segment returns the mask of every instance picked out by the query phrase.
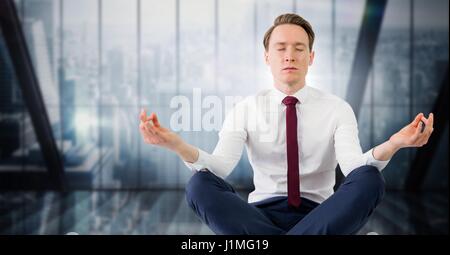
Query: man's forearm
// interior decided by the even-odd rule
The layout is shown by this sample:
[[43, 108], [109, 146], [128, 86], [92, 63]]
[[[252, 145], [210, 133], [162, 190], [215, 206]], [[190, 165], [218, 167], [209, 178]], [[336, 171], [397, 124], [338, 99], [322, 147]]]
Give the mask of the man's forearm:
[[174, 149], [174, 152], [183, 160], [190, 163], [193, 163], [197, 161], [199, 156], [199, 152], [197, 148], [185, 142], [183, 142]]
[[391, 140], [387, 140], [387, 141], [375, 147], [373, 151], [373, 156], [376, 160], [385, 161], [391, 159], [394, 154], [400, 149], [398, 146], [396, 146], [389, 141]]

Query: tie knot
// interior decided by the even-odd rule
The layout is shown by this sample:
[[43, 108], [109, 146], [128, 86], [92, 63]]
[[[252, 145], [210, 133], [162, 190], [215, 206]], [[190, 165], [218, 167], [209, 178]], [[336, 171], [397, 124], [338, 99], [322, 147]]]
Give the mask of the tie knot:
[[292, 105], [296, 106], [295, 105], [298, 101], [298, 99], [292, 96], [287, 96], [282, 100], [283, 104], [284, 104], [288, 106]]

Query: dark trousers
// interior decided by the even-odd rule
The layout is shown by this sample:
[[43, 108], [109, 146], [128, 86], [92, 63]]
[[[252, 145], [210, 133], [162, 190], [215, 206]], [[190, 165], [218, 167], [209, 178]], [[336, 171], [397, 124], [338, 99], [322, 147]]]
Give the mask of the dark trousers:
[[256, 235], [275, 235], [282, 234], [303, 235], [326, 234], [336, 235], [355, 234], [362, 228], [375, 208], [380, 202], [384, 194], [385, 184], [384, 179], [378, 169], [372, 166], [361, 166], [350, 173], [335, 193], [321, 204], [312, 201], [302, 197], [299, 209], [288, 206], [287, 197], [275, 197], [253, 203], [249, 203], [241, 198], [227, 182], [208, 171], [199, 171], [192, 176], [186, 187], [186, 198], [189, 205], [205, 224], [216, 234], [237, 235], [241, 234]]

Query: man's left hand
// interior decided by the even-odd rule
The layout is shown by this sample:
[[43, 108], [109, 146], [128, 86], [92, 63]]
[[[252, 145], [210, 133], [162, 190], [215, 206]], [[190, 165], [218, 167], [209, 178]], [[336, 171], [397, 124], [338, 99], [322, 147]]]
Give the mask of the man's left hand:
[[[428, 118], [425, 118], [423, 113], [419, 113], [412, 122], [390, 137], [389, 141], [398, 148], [411, 147], [421, 147], [426, 144], [433, 131], [433, 115], [434, 114], [430, 113]], [[422, 127], [425, 125], [425, 128]]]

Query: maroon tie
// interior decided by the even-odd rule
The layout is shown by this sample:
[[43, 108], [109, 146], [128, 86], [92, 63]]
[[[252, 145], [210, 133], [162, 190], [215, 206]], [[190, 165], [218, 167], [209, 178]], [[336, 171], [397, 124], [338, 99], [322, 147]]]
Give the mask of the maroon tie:
[[295, 106], [299, 99], [291, 96], [286, 96], [282, 102], [287, 106], [286, 113], [286, 138], [287, 150], [288, 172], [288, 176], [287, 180], [288, 186], [288, 205], [295, 207], [299, 207], [300, 203], [300, 195], [299, 172], [299, 156], [298, 152], [297, 131], [297, 119], [296, 108]]

